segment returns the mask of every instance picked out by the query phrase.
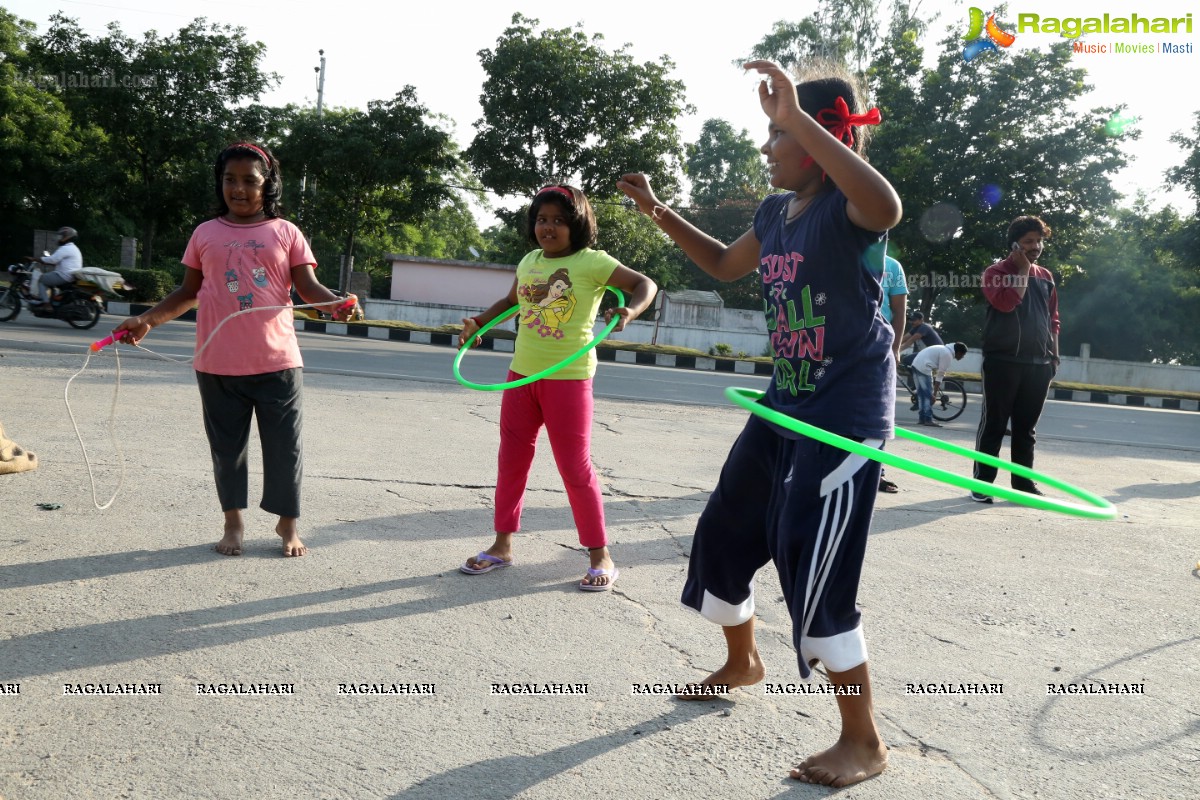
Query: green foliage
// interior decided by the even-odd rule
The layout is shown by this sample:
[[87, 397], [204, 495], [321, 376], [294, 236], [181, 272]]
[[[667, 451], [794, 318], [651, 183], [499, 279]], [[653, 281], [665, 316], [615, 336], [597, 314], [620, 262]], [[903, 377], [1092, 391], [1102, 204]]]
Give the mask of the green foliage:
[[1113, 221], [1097, 230], [1096, 237], [1079, 248], [1079, 274], [1060, 295], [1060, 316], [1064, 322], [1059, 345], [1064, 354], [1077, 354], [1081, 343], [1090, 343], [1092, 357], [1111, 359], [1200, 365], [1200, 332], [1194, 323], [1200, 316], [1200, 271], [1188, 253], [1187, 223], [1170, 207], [1153, 213], [1141, 198], [1132, 209], [1120, 209]]
[[[729, 245], [751, 228], [756, 210], [766, 192], [754, 196], [748, 192], [742, 196], [720, 199], [711, 207], [694, 207], [680, 210], [680, 214], [691, 223], [719, 241]], [[763, 307], [761, 278], [756, 271], [733, 282], [721, 282], [702, 271], [679, 251], [683, 275], [682, 287], [718, 292], [728, 308], [759, 309]]]
[[51, 188], [55, 183], [57, 165], [79, 154], [85, 132], [74, 128], [68, 111], [48, 83], [43, 83], [41, 71], [26, 51], [34, 40], [34, 27], [0, 7], [0, 251], [6, 259], [29, 254], [32, 229], [54, 225], [43, 221], [61, 213], [61, 204], [56, 204]]
[[733, 354], [732, 346], [726, 343], [716, 343], [710, 348], [709, 353], [710, 355], [727, 357]]
[[709, 119], [704, 123], [698, 140], [686, 146], [685, 171], [691, 183], [691, 204], [695, 206], [714, 207], [727, 199], [759, 199], [770, 191], [769, 177], [759, 149], [750, 138], [746, 131], [736, 132], [728, 122], [720, 119]]
[[[963, 62], [959, 32], [951, 31], [941, 42], [942, 50], [935, 67], [927, 70], [911, 19], [899, 15], [872, 66], [870, 77], [884, 121], [872, 143], [871, 163], [891, 180], [904, 202], [904, 219], [890, 234], [889, 253], [904, 264], [910, 287], [909, 306], [926, 311], [953, 293], [977, 303], [982, 297], [970, 280], [1009, 249], [1004, 238], [1009, 221], [1021, 214], [1037, 214], [1048, 221], [1055, 233], [1043, 263], [1069, 277], [1075, 253], [1097, 224], [1110, 214], [1118, 197], [1108, 177], [1126, 163], [1118, 139], [1107, 135], [1104, 123], [1120, 108], [1099, 108], [1066, 114], [1086, 92], [1083, 70], [1073, 66], [1070, 42], [1055, 44], [1049, 51], [1027, 50]], [[939, 229], [925, 216], [941, 203], [962, 217]], [[1014, 118], [1012, 98], [1021, 98], [1021, 113]]]
[[826, 0], [818, 4], [816, 11], [798, 22], [776, 21], [771, 31], [753, 48], [749, 57], [736, 60], [738, 66], [750, 59], [765, 59], [774, 61], [786, 69], [799, 67], [819, 60], [846, 63], [854, 62], [860, 73], [870, 60], [878, 37], [879, 17], [878, 0]]
[[611, 193], [617, 175], [630, 171], [645, 171], [667, 197], [675, 186], [681, 149], [676, 119], [691, 109], [683, 104], [683, 83], [666, 77], [674, 65], [665, 55], [657, 62], [636, 63], [623, 47], [610, 53], [601, 46], [602, 36], [587, 37], [581, 28], [537, 31], [538, 21], [514, 14], [511, 25], [498, 39], [496, 48], [478, 53], [487, 76], [482, 95], [483, 116], [466, 157], [484, 185], [499, 194], [527, 197], [550, 180], [576, 183], [588, 196]]
[[421, 221], [454, 197], [443, 179], [454, 171], [458, 163], [450, 135], [426, 122], [427, 110], [417, 102], [415, 90], [409, 85], [388, 101], [371, 101], [366, 111], [351, 109], [329, 109], [319, 118], [313, 110], [297, 111], [279, 151], [280, 160], [289, 164], [292, 192], [304, 175], [307, 192], [302, 198], [299, 224], [308, 234], [339, 242], [342, 254], [353, 255], [358, 238], [385, 236], [389, 229]]
[[170, 272], [158, 269], [120, 269], [116, 271], [122, 275], [126, 283], [126, 290], [123, 295], [131, 302], [140, 303], [154, 303], [162, 299], [176, 287], [176, 281]]
[[80, 207], [96, 209], [113, 229], [137, 229], [145, 265], [154, 264], [157, 237], [178, 228], [189, 228], [213, 201], [211, 170], [215, 154], [227, 143], [241, 116], [232, 109], [258, 97], [277, 80], [260, 69], [266, 46], [247, 40], [244, 29], [209, 23], [200, 17], [167, 37], [150, 30], [139, 41], [125, 35], [114, 22], [102, 38], [84, 33], [75, 20], [56, 14], [47, 33], [30, 47], [30, 55], [41, 71], [79, 77], [78, 86], [69, 83], [58, 92], [76, 123], [103, 131], [60, 178], [60, 185], [68, 187]]

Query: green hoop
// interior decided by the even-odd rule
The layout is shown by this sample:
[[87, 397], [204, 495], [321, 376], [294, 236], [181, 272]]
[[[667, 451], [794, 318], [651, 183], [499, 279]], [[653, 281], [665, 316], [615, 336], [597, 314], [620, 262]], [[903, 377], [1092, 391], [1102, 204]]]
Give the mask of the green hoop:
[[[460, 365], [465, 355], [472, 347], [474, 341], [467, 341], [460, 348], [453, 362], [453, 374], [460, 383], [469, 388], [482, 391], [496, 391], [523, 386], [546, 377], [564, 368], [585, 355], [599, 344], [619, 323], [621, 318], [615, 314], [611, 321], [599, 334], [583, 347], [563, 360], [534, 374], [511, 381], [493, 384], [481, 384], [468, 380], [461, 374]], [[516, 305], [499, 315], [478, 330], [472, 340], [483, 335], [519, 311], [520, 306]], [[621, 290], [612, 286], [605, 286], [607, 290], [613, 292], [617, 299], [618, 307], [624, 307], [625, 297]]]
[[1008, 471], [1016, 475], [1038, 481], [1085, 501], [1088, 505], [1077, 504], [1007, 488], [953, 473], [866, 445], [793, 418], [756, 402], [764, 395], [763, 391], [728, 386], [724, 391], [727, 399], [758, 416], [781, 427], [883, 464], [979, 493], [1002, 498], [1028, 507], [1092, 519], [1113, 519], [1116, 515], [1116, 507], [1101, 497], [1026, 467], [928, 436], [901, 428], [894, 429], [897, 437], [906, 439]]

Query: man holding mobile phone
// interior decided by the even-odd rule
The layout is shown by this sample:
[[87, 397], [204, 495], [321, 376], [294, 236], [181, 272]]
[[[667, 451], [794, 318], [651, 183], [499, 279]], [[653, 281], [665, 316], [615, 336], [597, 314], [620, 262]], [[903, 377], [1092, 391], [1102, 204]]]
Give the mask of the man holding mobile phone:
[[[988, 303], [982, 343], [983, 410], [977, 433], [976, 450], [997, 457], [1007, 428], [1011, 429], [1011, 462], [1033, 468], [1036, 426], [1059, 363], [1059, 323], [1057, 294], [1053, 274], [1036, 263], [1052, 230], [1037, 216], [1020, 216], [1010, 224], [1007, 237], [1010, 244], [1009, 256], [985, 269], [981, 288]], [[973, 475], [978, 479], [994, 483], [998, 468], [974, 462]], [[1032, 480], [1012, 475], [1012, 488], [1034, 494], [1043, 494]], [[972, 492], [973, 501], [992, 504], [991, 496]]]

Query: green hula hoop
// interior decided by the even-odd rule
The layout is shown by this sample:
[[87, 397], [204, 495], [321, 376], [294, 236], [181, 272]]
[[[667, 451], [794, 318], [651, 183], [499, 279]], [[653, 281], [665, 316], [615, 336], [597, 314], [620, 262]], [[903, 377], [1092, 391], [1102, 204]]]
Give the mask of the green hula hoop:
[[1038, 481], [1085, 501], [1088, 506], [1031, 494], [956, 474], [877, 449], [793, 418], [756, 402], [765, 394], [761, 391], [728, 386], [724, 391], [727, 399], [758, 416], [781, 427], [880, 463], [979, 493], [1002, 498], [1029, 507], [1092, 519], [1110, 519], [1116, 516], [1116, 507], [1101, 497], [1026, 467], [935, 438], [901, 428], [894, 429], [897, 436], [1011, 472], [1016, 475]]
[[[471, 381], [461, 374], [460, 365], [465, 355], [472, 347], [474, 338], [480, 337], [518, 312], [521, 306], [515, 305], [480, 328], [472, 339], [461, 346], [453, 362], [453, 374], [460, 383], [469, 388], [482, 391], [496, 391], [523, 386], [546, 377], [564, 368], [585, 355], [599, 344], [603, 339], [609, 335], [620, 321], [620, 317], [616, 315], [602, 331], [586, 345], [561, 361], [534, 374], [511, 381], [493, 384], [482, 384]], [[607, 290], [614, 293], [619, 307], [624, 307], [625, 297], [621, 290], [612, 286], [605, 286]]]

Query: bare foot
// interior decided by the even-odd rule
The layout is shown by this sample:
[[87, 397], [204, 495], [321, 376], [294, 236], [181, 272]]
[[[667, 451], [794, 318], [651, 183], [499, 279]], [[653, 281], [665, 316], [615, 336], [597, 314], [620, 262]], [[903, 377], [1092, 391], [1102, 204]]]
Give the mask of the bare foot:
[[[711, 700], [725, 695], [733, 688], [752, 685], [762, 681], [765, 676], [764, 667], [756, 649], [744, 660], [739, 659], [736, 664], [730, 661], [698, 683], [688, 683], [685, 692], [675, 695], [676, 699], [689, 701], [702, 700]], [[717, 691], [719, 687], [724, 687], [724, 691]], [[713, 687], [707, 690], [703, 687]]]
[[307, 548], [298, 536], [297, 518], [281, 518], [276, 528], [276, 532], [283, 540], [282, 550], [285, 557], [306, 555]]
[[244, 530], [240, 524], [235, 527], [226, 524], [223, 537], [215, 546], [216, 551], [221, 554], [229, 556], [240, 556], [242, 553], [242, 543]]
[[852, 741], [843, 737], [831, 748], [808, 758], [790, 772], [790, 777], [805, 783], [825, 785], [840, 788], [860, 782], [882, 773], [887, 764], [887, 748], [878, 738], [872, 743]]
[[241, 555], [241, 535], [245, 533], [246, 527], [241, 521], [241, 511], [235, 509], [231, 511], [226, 511], [226, 531], [217, 544], [217, 553], [224, 555]]

